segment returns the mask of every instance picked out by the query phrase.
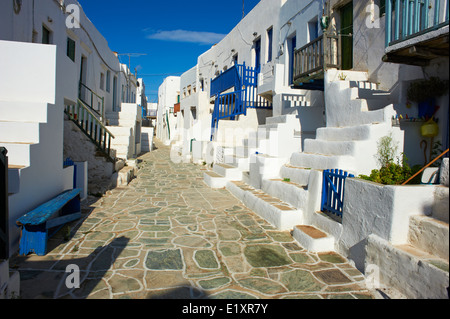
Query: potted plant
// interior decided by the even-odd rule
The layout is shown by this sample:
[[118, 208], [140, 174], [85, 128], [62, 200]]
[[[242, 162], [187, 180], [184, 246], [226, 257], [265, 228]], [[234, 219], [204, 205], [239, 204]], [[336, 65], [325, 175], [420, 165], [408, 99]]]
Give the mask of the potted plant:
[[442, 80], [436, 77], [430, 77], [430, 79], [425, 79], [412, 82], [409, 86], [407, 92], [407, 97], [409, 101], [413, 101], [418, 103], [419, 109], [418, 117], [421, 118], [423, 117], [427, 119], [432, 118], [435, 112], [436, 102], [436, 98], [441, 96], [445, 94], [448, 90], [449, 86], [449, 80]]

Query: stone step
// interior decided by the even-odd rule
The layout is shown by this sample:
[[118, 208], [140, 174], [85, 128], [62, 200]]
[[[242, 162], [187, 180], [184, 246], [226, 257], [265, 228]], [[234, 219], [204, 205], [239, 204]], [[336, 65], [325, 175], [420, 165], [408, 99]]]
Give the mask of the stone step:
[[383, 123], [375, 125], [368, 124], [355, 126], [343, 127], [328, 127], [318, 128], [317, 131], [316, 139], [320, 140], [333, 141], [359, 141], [368, 140], [385, 136], [390, 128], [388, 124]]
[[204, 172], [204, 182], [210, 187], [214, 189], [225, 188], [228, 181], [225, 177], [216, 173], [212, 171], [208, 171]]
[[242, 179], [242, 170], [241, 170], [237, 167], [228, 164], [220, 163], [215, 163], [213, 167], [213, 171], [229, 180], [234, 181], [241, 181]]
[[328, 252], [335, 251], [334, 244], [335, 246], [335, 241], [334, 237], [313, 226], [307, 225], [298, 225], [294, 227], [293, 236], [302, 247], [309, 251], [314, 252]]
[[357, 141], [330, 141], [317, 139], [305, 139], [304, 144], [304, 152], [308, 153], [312, 153], [334, 155], [347, 155], [352, 156], [356, 155], [357, 145]]
[[32, 143], [0, 143], [0, 147], [5, 147], [7, 150], [8, 162], [10, 165], [25, 166], [30, 166], [31, 158], [31, 149], [36, 147], [40, 144]]
[[408, 238], [408, 242], [412, 245], [430, 254], [449, 261], [449, 224], [439, 220], [426, 216], [412, 216], [410, 220]]
[[445, 260], [437, 258], [409, 244], [398, 245], [394, 245], [376, 235], [373, 234], [368, 237], [366, 248], [366, 264], [376, 271], [376, 277], [380, 282], [375, 284], [394, 288], [407, 297], [411, 299], [448, 299], [449, 273], [449, 265]]
[[27, 102], [17, 101], [0, 101], [0, 117], [1, 121], [20, 122], [47, 123], [48, 104], [46, 103]]
[[248, 171], [249, 169], [249, 157], [243, 157], [235, 155], [225, 155], [224, 158], [224, 162], [229, 165], [237, 167], [243, 171]]
[[290, 161], [290, 165], [296, 167], [317, 169], [321, 170], [338, 168], [353, 173], [354, 169], [356, 166], [356, 162], [354, 157], [346, 155], [346, 156], [329, 155], [319, 154], [315, 154], [302, 152], [302, 153], [297, 152], [292, 154]]
[[0, 121], [0, 142], [13, 143], [39, 143], [40, 129], [40, 123], [22, 122], [10, 122]]
[[288, 164], [286, 164], [281, 167], [280, 172], [280, 177], [283, 179], [288, 178], [292, 182], [293, 182], [302, 186], [304, 186], [308, 185], [310, 173], [311, 173], [311, 169], [309, 169], [297, 167], [292, 166]]
[[271, 196], [261, 190], [256, 189], [243, 182], [235, 182], [231, 181], [226, 184], [227, 189], [247, 207], [264, 219], [280, 230], [292, 230], [294, 226], [301, 222], [303, 220], [302, 211], [284, 202], [277, 198]]
[[271, 196], [278, 198], [283, 201], [291, 205], [296, 208], [305, 210], [307, 205], [308, 197], [308, 191], [306, 187], [295, 183], [290, 181], [286, 181], [282, 179], [268, 179], [262, 181], [262, 185], [261, 189], [265, 192]]

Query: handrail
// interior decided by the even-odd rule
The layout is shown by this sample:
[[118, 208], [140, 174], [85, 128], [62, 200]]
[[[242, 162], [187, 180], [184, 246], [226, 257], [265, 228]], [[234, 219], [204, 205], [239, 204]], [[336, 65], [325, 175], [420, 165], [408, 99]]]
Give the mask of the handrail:
[[95, 118], [103, 129], [114, 138], [116, 137], [106, 128], [106, 127], [96, 116], [91, 110], [87, 104], [82, 101], [83, 100], [78, 99], [78, 102], [81, 103], [88, 112], [90, 114], [95, 117]]
[[[104, 97], [102, 97], [95, 92], [91, 89], [85, 84], [80, 81], [79, 84], [79, 99], [83, 101], [85, 104], [85, 105], [89, 107], [101, 117], [103, 123], [104, 119]], [[81, 88], [83, 87], [89, 91], [90, 93], [91, 91], [91, 105], [88, 105], [86, 101], [82, 100], [81, 95]], [[93, 104], [93, 96], [95, 96], [102, 101], [102, 104], [100, 112], [94, 109]]]
[[105, 154], [110, 161], [114, 162], [115, 160], [111, 154], [111, 139], [115, 137], [105, 126], [97, 117], [87, 105], [79, 98], [76, 105], [67, 105], [64, 112], [68, 115], [70, 120], [74, 122], [89, 139], [96, 145], [99, 150]]
[[432, 161], [425, 166], [415, 174], [411, 177], [405, 182], [401, 185], [403, 186], [405, 185], [421, 173], [427, 168], [430, 166], [439, 159], [443, 156], [448, 152], [449, 152], [449, 149], [447, 149]]

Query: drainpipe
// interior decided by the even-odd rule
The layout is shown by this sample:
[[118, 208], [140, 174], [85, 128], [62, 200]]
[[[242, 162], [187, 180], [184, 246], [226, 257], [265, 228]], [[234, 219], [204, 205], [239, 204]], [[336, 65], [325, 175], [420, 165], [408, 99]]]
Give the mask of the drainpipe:
[[170, 139], [170, 125], [169, 120], [168, 113], [166, 110], [166, 119], [167, 123], [168, 133], [169, 141]]
[[192, 147], [193, 141], [196, 141], [196, 139], [194, 138], [190, 140], [190, 152], [192, 152]]

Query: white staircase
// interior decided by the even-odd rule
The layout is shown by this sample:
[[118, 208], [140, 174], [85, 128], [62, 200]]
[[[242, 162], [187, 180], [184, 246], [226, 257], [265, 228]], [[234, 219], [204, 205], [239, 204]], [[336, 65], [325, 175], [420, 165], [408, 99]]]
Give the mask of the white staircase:
[[383, 288], [384, 286], [391, 287], [408, 298], [419, 299], [449, 299], [449, 258], [448, 187], [446, 187], [446, 198], [435, 200], [447, 200], [447, 212], [440, 212], [434, 210], [432, 216], [411, 216], [409, 222], [409, 229], [407, 243], [395, 245], [375, 235], [369, 236], [367, 247], [366, 268], [371, 267], [377, 270], [377, 284]]

